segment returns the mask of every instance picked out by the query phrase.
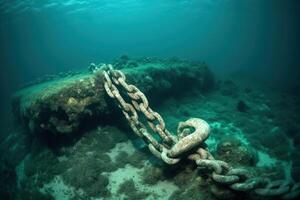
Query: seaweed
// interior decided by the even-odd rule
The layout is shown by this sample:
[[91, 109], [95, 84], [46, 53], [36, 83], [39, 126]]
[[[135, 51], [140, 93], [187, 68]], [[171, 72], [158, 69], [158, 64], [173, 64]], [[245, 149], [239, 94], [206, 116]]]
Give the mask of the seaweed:
[[197, 184], [193, 184], [192, 182], [185, 187], [179, 187], [179, 190], [175, 191], [170, 197], [169, 200], [196, 200], [211, 199], [215, 199], [208, 189], [209, 189], [208, 185], [202, 186]]
[[9, 161], [5, 160], [2, 160], [0, 157], [0, 199], [5, 199], [9, 200], [14, 198], [13, 197], [16, 191], [16, 182], [17, 176], [13, 166], [12, 165]]
[[115, 165], [119, 167], [117, 168], [121, 168], [124, 167], [127, 163], [128, 165], [128, 161], [129, 157], [128, 153], [124, 151], [120, 151], [118, 155], [117, 155], [115, 159], [116, 161]]
[[160, 181], [164, 179], [163, 174], [163, 172], [161, 168], [156, 166], [151, 165], [146, 167], [145, 167], [142, 173], [142, 182], [145, 184], [149, 185], [153, 185]]
[[144, 162], [148, 159], [148, 153], [150, 152], [147, 152], [143, 151], [139, 149], [137, 150], [133, 153], [133, 154], [129, 156], [127, 162], [131, 165], [137, 168], [142, 168], [144, 166]]
[[118, 191], [116, 191], [120, 194], [124, 194], [126, 197], [123, 199], [130, 200], [135, 200], [146, 199], [149, 195], [149, 193], [145, 192], [138, 191], [138, 190], [135, 185], [134, 181], [131, 179], [124, 181], [119, 187]]
[[89, 158], [87, 158], [82, 160], [78, 160], [75, 165], [63, 174], [63, 179], [67, 184], [72, 186], [76, 188], [77, 189], [82, 189], [87, 195], [95, 197], [95, 196], [99, 196], [104, 197], [110, 196], [110, 193], [107, 187], [109, 182], [108, 178], [105, 176], [101, 174], [105, 168], [103, 165], [105, 165], [105, 163], [95, 159]]
[[37, 185], [37, 186], [42, 187], [42, 185], [48, 182], [56, 175], [60, 174], [64, 169], [60, 168], [57, 168], [59, 162], [55, 155], [50, 151], [48, 150], [44, 150], [37, 154], [33, 154], [27, 159], [26, 160], [24, 164], [24, 172], [27, 178], [34, 179]]
[[19, 191], [19, 192], [16, 197], [16, 200], [55, 200], [55, 198], [50, 194], [46, 193], [46, 194], [41, 192], [37, 189], [32, 189], [30, 190], [27, 189], [23, 190]]

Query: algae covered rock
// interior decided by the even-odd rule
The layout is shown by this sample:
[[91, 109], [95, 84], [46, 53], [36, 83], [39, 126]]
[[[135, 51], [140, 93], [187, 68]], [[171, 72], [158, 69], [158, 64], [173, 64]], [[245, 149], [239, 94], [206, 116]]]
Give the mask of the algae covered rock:
[[[92, 64], [89, 69], [95, 73], [79, 73], [30, 86], [19, 91], [13, 96], [12, 100], [14, 115], [27, 129], [34, 133], [50, 133], [53, 135], [67, 135], [71, 133], [76, 133], [78, 130], [97, 125], [107, 119], [112, 120], [112, 110], [109, 106], [109, 101], [113, 102], [112, 98], [106, 98], [106, 92], [104, 88], [103, 75], [99, 65]], [[175, 60], [154, 59], [147, 58], [131, 59], [123, 55], [116, 63], [115, 67], [122, 70], [126, 76], [128, 84], [134, 84], [144, 93], [149, 97], [150, 103], [160, 103], [170, 95], [175, 95], [196, 89], [203, 91], [210, 91], [214, 86], [214, 79], [213, 75], [205, 63], [200, 63]], [[117, 119], [113, 121], [117, 124]]]
[[138, 86], [143, 92], [148, 93], [154, 96], [158, 96], [163, 94], [163, 96], [171, 95], [175, 95], [182, 94], [193, 89], [197, 89], [203, 92], [210, 91], [215, 86], [215, 82], [214, 77], [212, 73], [206, 64], [202, 62], [197, 62], [179, 61], [156, 59], [138, 59], [134, 62], [138, 63], [136, 67], [130, 67], [122, 69], [127, 76], [129, 81], [134, 84]]
[[248, 146], [244, 144], [239, 140], [235, 138], [229, 138], [229, 137], [221, 140], [217, 147], [216, 152], [216, 157], [219, 159], [227, 162], [234, 165], [251, 166], [255, 166], [258, 160], [257, 158], [257, 154], [253, 149]]
[[83, 126], [82, 122], [90, 119], [93, 117], [98, 117], [107, 110], [107, 105], [104, 99], [104, 95], [105, 95], [101, 76], [92, 76], [89, 74], [82, 74], [72, 77], [68, 77], [53, 81], [47, 82], [29, 87], [17, 92], [13, 98], [13, 105], [14, 113], [17, 119], [32, 132], [46, 131], [57, 134], [67, 134], [78, 130], [79, 126]]

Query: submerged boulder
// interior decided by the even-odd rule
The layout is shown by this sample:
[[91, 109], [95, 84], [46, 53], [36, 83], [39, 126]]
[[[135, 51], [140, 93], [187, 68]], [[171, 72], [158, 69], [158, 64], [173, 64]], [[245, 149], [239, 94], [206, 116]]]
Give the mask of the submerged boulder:
[[14, 114], [17, 119], [32, 132], [47, 131], [58, 134], [66, 134], [77, 130], [83, 120], [87, 120], [92, 117], [99, 117], [98, 114], [103, 113], [107, 110], [107, 105], [104, 99], [104, 88], [102, 82], [102, 78], [99, 76], [92, 76], [89, 74], [83, 74], [65, 78], [57, 80], [43, 83], [26, 88], [19, 91], [14, 95], [12, 101]]
[[[106, 93], [104, 89], [103, 74], [100, 69], [95, 73], [81, 73], [33, 85], [16, 92], [12, 99], [13, 109], [14, 114], [17, 120], [33, 133], [42, 132], [50, 133], [56, 135], [64, 135], [76, 132], [81, 128], [86, 128], [92, 121], [95, 125], [111, 115], [110, 109], [108, 105], [112, 99], [106, 98]], [[161, 102], [169, 95], [177, 95], [193, 89], [197, 89], [203, 91], [210, 91], [214, 85], [214, 78], [207, 66], [203, 63], [199, 63], [183, 61], [173, 61], [158, 59], [147, 59], [147, 63], [144, 59], [130, 59], [126, 57], [126, 62], [135, 64], [122, 69], [127, 78], [127, 82], [135, 85], [148, 96], [151, 102]]]
[[227, 162], [233, 165], [251, 166], [255, 166], [258, 160], [257, 156], [257, 152], [255, 152], [255, 150], [244, 144], [238, 139], [231, 137], [224, 137], [220, 142], [217, 147], [216, 152], [216, 158]]

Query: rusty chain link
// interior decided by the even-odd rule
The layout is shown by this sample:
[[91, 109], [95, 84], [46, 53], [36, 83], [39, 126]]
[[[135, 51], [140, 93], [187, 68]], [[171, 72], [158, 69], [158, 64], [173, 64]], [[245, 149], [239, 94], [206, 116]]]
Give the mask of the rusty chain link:
[[[278, 180], [272, 181], [267, 178], [253, 176], [248, 170], [240, 168], [234, 168], [224, 161], [216, 160], [205, 146], [205, 141], [208, 137], [210, 132], [210, 128], [206, 121], [196, 118], [192, 118], [184, 122], [179, 123], [177, 131], [177, 136], [172, 135], [166, 128], [164, 121], [160, 114], [154, 111], [149, 107], [149, 103], [146, 97], [136, 86], [126, 83], [126, 77], [121, 71], [113, 69], [112, 65], [107, 65], [103, 64], [101, 68], [104, 75], [104, 86], [106, 91], [109, 96], [117, 101], [118, 106], [122, 111], [124, 115], [135, 134], [143, 139], [148, 145], [148, 147], [152, 154], [161, 159], [168, 164], [176, 164], [184, 157], [195, 162], [199, 168], [210, 170], [210, 176], [215, 182], [222, 185], [226, 185], [234, 191], [247, 192], [254, 191], [257, 195], [273, 197], [279, 197], [283, 199], [294, 199], [300, 196], [300, 183], [284, 180]], [[161, 142], [155, 139], [153, 135], [149, 132], [147, 128], [139, 119], [138, 112], [141, 112], [145, 117], [149, 126], [154, 132], [160, 136]], [[129, 98], [131, 102], [126, 102], [119, 92], [117, 86], [122, 88]], [[193, 127], [194, 131], [190, 131]]]

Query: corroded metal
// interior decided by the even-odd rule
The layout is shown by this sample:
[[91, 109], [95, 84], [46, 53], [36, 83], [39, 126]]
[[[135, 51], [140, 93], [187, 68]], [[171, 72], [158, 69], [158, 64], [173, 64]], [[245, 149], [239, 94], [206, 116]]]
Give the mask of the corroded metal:
[[184, 153], [191, 150], [196, 147], [203, 143], [208, 138], [210, 130], [208, 123], [201, 119], [196, 118], [192, 118], [184, 122], [180, 122], [178, 126], [178, 133], [180, 134], [184, 128], [194, 128], [195, 130], [194, 132], [182, 138], [167, 152], [168, 156], [173, 157], [178, 157]]

